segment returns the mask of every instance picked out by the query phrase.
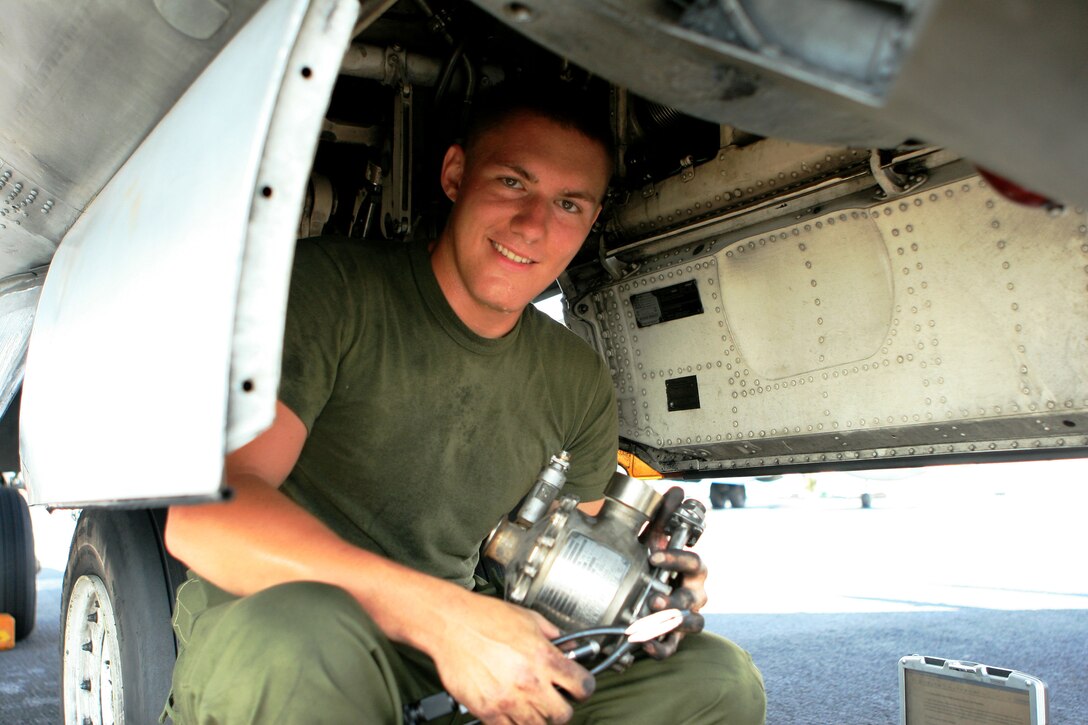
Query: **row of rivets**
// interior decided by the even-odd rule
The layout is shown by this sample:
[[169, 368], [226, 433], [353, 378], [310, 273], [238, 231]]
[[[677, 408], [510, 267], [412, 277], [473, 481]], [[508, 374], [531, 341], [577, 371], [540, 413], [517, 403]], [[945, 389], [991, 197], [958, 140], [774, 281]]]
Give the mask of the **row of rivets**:
[[1063, 438], [1006, 440], [985, 442], [910, 446], [895, 448], [829, 453], [831, 452], [769, 458], [751, 458], [720, 460], [710, 460], [713, 454], [706, 449], [694, 450], [681, 448], [678, 452], [690, 455], [699, 455], [705, 460], [683, 462], [679, 470], [692, 470], [718, 468], [743, 468], [826, 462], [840, 460], [867, 458], [871, 459], [964, 453], [982, 453], [1025, 448], [1059, 448], [1088, 445], [1088, 436], [1082, 440], [1070, 440]]

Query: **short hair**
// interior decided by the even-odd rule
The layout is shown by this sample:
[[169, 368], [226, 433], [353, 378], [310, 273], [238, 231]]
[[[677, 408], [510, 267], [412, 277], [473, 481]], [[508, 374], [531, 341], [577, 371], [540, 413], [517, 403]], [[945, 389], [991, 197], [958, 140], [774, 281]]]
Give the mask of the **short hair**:
[[614, 139], [609, 121], [608, 97], [605, 93], [596, 94], [574, 87], [570, 83], [546, 82], [538, 83], [505, 83], [476, 98], [472, 114], [465, 131], [463, 145], [468, 152], [481, 136], [499, 126], [516, 113], [529, 113], [543, 117], [565, 128], [576, 131], [601, 145], [611, 164], [616, 156]]

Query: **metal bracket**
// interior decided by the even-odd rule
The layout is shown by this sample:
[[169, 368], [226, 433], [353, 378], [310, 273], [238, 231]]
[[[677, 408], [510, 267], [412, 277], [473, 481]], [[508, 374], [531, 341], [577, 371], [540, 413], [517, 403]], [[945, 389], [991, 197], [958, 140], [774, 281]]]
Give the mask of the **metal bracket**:
[[601, 253], [600, 260], [603, 267], [614, 280], [619, 280], [632, 274], [638, 270], [640, 265], [636, 263], [627, 263], [614, 256], [607, 256]]
[[353, 238], [365, 239], [370, 238], [371, 230], [380, 205], [381, 195], [382, 169], [372, 162], [368, 161], [363, 184], [357, 193], [353, 209], [353, 222], [349, 230], [349, 236]]
[[890, 199], [903, 195], [922, 185], [929, 177], [923, 173], [917, 173], [908, 177], [904, 177], [893, 170], [890, 162], [886, 163], [879, 149], [870, 150], [869, 162], [870, 170], [880, 189], [877, 193], [877, 198]]
[[695, 177], [695, 170], [693, 157], [689, 155], [680, 160], [681, 174], [681, 181], [686, 183], [692, 181]]
[[303, 237], [316, 236], [322, 234], [325, 225], [329, 220], [335, 208], [336, 198], [332, 183], [328, 177], [316, 173], [311, 175], [310, 182], [312, 193], [312, 197], [303, 216], [301, 232]]
[[404, 81], [394, 101], [392, 139], [392, 164], [391, 173], [383, 180], [387, 184], [382, 196], [382, 231], [386, 238], [406, 238], [411, 230], [411, 176], [413, 145], [413, 99], [412, 86]]

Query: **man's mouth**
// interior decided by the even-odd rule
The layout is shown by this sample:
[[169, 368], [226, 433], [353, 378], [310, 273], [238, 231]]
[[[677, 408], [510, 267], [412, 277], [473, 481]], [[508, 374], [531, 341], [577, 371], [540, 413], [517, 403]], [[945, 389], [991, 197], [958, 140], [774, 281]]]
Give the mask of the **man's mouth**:
[[532, 264], [534, 260], [520, 256], [502, 245], [490, 239], [491, 246], [504, 257], [520, 264]]

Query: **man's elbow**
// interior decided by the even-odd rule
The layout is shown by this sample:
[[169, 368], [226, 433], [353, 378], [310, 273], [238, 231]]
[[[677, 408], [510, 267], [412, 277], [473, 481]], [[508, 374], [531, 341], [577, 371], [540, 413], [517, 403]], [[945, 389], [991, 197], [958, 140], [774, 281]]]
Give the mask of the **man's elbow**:
[[195, 527], [194, 517], [194, 508], [190, 506], [171, 506], [168, 510], [163, 535], [164, 544], [168, 552], [175, 558], [183, 562], [189, 562], [191, 555], [190, 544], [193, 540], [192, 533]]

